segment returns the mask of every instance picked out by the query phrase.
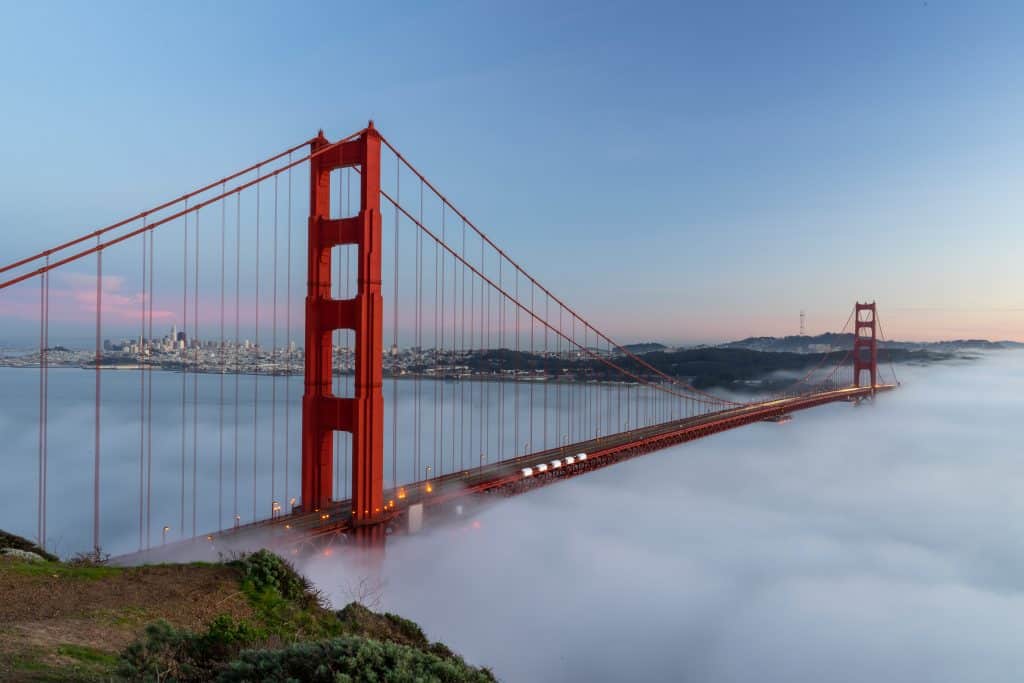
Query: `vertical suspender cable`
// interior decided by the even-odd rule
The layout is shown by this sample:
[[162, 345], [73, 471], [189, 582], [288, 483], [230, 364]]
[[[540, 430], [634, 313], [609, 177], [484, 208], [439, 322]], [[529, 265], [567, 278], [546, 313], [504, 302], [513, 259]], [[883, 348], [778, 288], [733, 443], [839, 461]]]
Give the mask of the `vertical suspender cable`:
[[[466, 298], [465, 294], [466, 272], [465, 264], [466, 254], [466, 229], [465, 220], [462, 220], [462, 259], [460, 291], [461, 295], [460, 330], [460, 364], [465, 361], [466, 344], [465, 340], [466, 320]], [[465, 416], [466, 412], [465, 393], [465, 384], [461, 371], [459, 377], [459, 392], [460, 414], [459, 436], [460, 440], [459, 452], [460, 456], [460, 470], [465, 468]]]
[[[218, 372], [219, 377], [218, 412], [219, 423], [218, 440], [218, 506], [217, 529], [223, 529], [223, 482], [224, 438], [224, 384], [225, 362], [225, 300], [226, 232], [226, 200], [221, 200], [220, 261], [220, 296], [219, 319]], [[222, 195], [226, 187], [222, 183]]]
[[[144, 361], [145, 351], [145, 325], [147, 282], [146, 274], [147, 262], [147, 232], [142, 232], [141, 268], [140, 331], [138, 345], [137, 360], [140, 384], [139, 405], [139, 503], [138, 520], [139, 524], [138, 543], [138, 550], [142, 552], [144, 541], [144, 496], [145, 474], [145, 394], [146, 378]], [[144, 216], [143, 227], [147, 224]]]
[[[445, 337], [446, 290], [447, 286], [446, 273], [446, 254], [443, 250], [439, 252], [440, 262], [440, 343], [437, 357], [441, 372], [435, 380], [440, 392], [439, 418], [436, 428], [438, 443], [439, 463], [441, 468], [438, 472], [443, 472], [444, 466], [444, 410], [445, 404], [444, 387]], [[442, 201], [442, 243], [447, 244], [446, 231], [446, 206]]]
[[[520, 354], [520, 308], [518, 304], [515, 308], [515, 338], [514, 342], [515, 350], [515, 362], [513, 378], [514, 382], [513, 387], [513, 457], [518, 456], [519, 440], [519, 384], [518, 369], [521, 361]], [[519, 300], [519, 279], [518, 272], [514, 271], [513, 275], [515, 279], [514, 284], [514, 293], [517, 305]]]
[[[48, 275], [48, 271], [40, 275], [40, 327], [39, 356], [40, 360], [39, 387], [38, 451], [37, 510], [37, 541], [41, 548], [45, 549], [44, 513], [45, 507], [45, 443], [47, 427], [45, 414], [47, 401], [45, 380], [47, 357], [46, 328], [47, 315], [46, 306], [46, 280]], [[49, 266], [49, 256], [46, 256], [46, 265]]]
[[[48, 271], [44, 276], [45, 289], [44, 304], [44, 317], [45, 321], [44, 330], [43, 375], [43, 423], [42, 478], [42, 532], [39, 546], [45, 549], [47, 544], [48, 477], [48, 393], [49, 383], [48, 379], [49, 365], [49, 312], [50, 290], [50, 276]], [[46, 264], [49, 265], [49, 256], [46, 256]]]
[[274, 182], [273, 253], [273, 274], [272, 281], [273, 285], [272, 306], [272, 343], [271, 354], [272, 360], [271, 425], [271, 483], [272, 515], [274, 509], [273, 502], [277, 500], [276, 477], [276, 450], [277, 386], [278, 364], [279, 356], [278, 352], [277, 323], [278, 275], [278, 223], [279, 201], [279, 175], [274, 175]]
[[[258, 518], [257, 484], [258, 464], [258, 450], [259, 440], [258, 429], [260, 361], [261, 352], [259, 340], [260, 306], [260, 249], [261, 227], [261, 183], [256, 182], [256, 228], [255, 251], [255, 296], [254, 300], [255, 310], [255, 323], [253, 356], [255, 360], [254, 364], [253, 433], [253, 444], [252, 463], [253, 467], [252, 482], [252, 518], [255, 522]], [[260, 176], [260, 169], [257, 168], [256, 176]]]
[[[531, 363], [530, 367], [529, 402], [529, 443], [530, 449], [526, 452], [531, 452], [535, 448], [534, 443], [534, 385], [535, 373], [533, 365], [536, 361], [535, 352], [535, 335], [536, 323], [535, 319], [531, 317], [530, 322], [530, 355]], [[531, 281], [530, 286], [530, 308], [531, 312], [535, 311], [535, 286]]]
[[[505, 366], [503, 361], [499, 367], [499, 375], [498, 388], [499, 392], [498, 401], [498, 413], [497, 454], [496, 461], [504, 460], [504, 433], [505, 429], [504, 414], [504, 403], [505, 383], [503, 373]], [[504, 290], [503, 275], [503, 257], [499, 254], [498, 267], [498, 286], [499, 290], [498, 297], [499, 314], [498, 329], [498, 350], [504, 350], [505, 301], [505, 299], [500, 290]]]
[[240, 518], [240, 511], [238, 499], [240, 408], [240, 375], [241, 371], [240, 356], [241, 339], [240, 334], [240, 279], [241, 193], [237, 193], [236, 198], [235, 266], [234, 270], [235, 274], [234, 346], [233, 351], [234, 377], [233, 474], [233, 523], [237, 524]]
[[[98, 560], [101, 552], [100, 537], [100, 462], [101, 388], [101, 373], [102, 349], [101, 345], [102, 305], [102, 249], [98, 249], [97, 254], [96, 304], [95, 361], [95, 395], [94, 454], [93, 529], [93, 547], [95, 556]], [[100, 237], [97, 235], [97, 245], [100, 246]]]
[[[486, 291], [487, 295], [486, 312], [486, 328], [487, 348], [489, 352], [493, 350], [491, 334], [492, 328], [492, 287], [488, 284]], [[491, 427], [490, 410], [491, 404], [492, 386], [496, 383], [488, 380], [487, 389], [487, 400], [485, 404], [487, 408], [487, 413], [485, 419], [485, 424], [487, 440], [487, 446], [486, 450], [490, 450], [492, 446], [490, 441]], [[489, 364], [492, 368], [498, 361], [497, 354], [490, 353], [492, 359]], [[493, 370], [488, 368], [489, 374], [491, 374], [493, 380]]]
[[[469, 307], [470, 317], [469, 328], [470, 334], [468, 350], [471, 352], [475, 349], [475, 333], [476, 319], [475, 298], [476, 287], [472, 275], [470, 278], [470, 303]], [[470, 453], [475, 452], [474, 442], [474, 438], [479, 438], [474, 433], [476, 422], [473, 412], [477, 407], [474, 397], [478, 382], [474, 381], [470, 372], [470, 401], [469, 408], [470, 428], [469, 449]]]
[[[178, 532], [183, 536], [185, 525], [185, 517], [186, 425], [187, 368], [185, 353], [180, 350], [178, 340], [171, 340], [182, 369], [181, 402], [180, 467], [180, 514]], [[181, 332], [188, 340], [188, 335], [185, 331], [188, 319], [187, 314], [188, 262], [188, 215], [186, 212], [183, 216], [183, 278], [182, 301], [182, 328]], [[185, 205], [187, 211], [187, 199]]]
[[[422, 277], [423, 273], [422, 230], [416, 227], [416, 284], [415, 321], [416, 326], [415, 337], [415, 342], [417, 349], [417, 361], [419, 366], [414, 379], [414, 420], [415, 440], [413, 452], [413, 476], [412, 481], [418, 481], [421, 464], [421, 433], [422, 429], [421, 400], [421, 376], [423, 372], [424, 356], [422, 346], [422, 300], [423, 292]], [[419, 214], [419, 221], [422, 225], [423, 215], [423, 183], [421, 179], [419, 186], [420, 205]]]
[[[455, 370], [457, 345], [456, 341], [457, 333], [457, 315], [459, 295], [457, 269], [458, 261], [453, 252], [451, 275], [452, 279], [451, 312], [452, 321], [451, 352], [449, 359], [449, 364], [451, 368], [452, 380], [458, 379]], [[452, 381], [451, 388], [451, 430], [452, 452], [452, 472], [457, 471], [455, 463], [456, 439], [456, 412], [455, 408], [456, 402], [456, 383]]]
[[439, 408], [438, 397], [438, 380], [436, 371], [439, 361], [439, 350], [438, 337], [439, 329], [438, 325], [439, 285], [438, 275], [440, 271], [439, 261], [440, 255], [437, 242], [435, 242], [434, 277], [435, 281], [434, 292], [434, 317], [433, 334], [434, 338], [433, 349], [433, 360], [435, 371], [433, 375], [433, 432], [432, 436], [433, 452], [433, 471], [435, 476], [440, 473], [438, 469], [438, 440], [440, 436], [440, 426], [438, 422], [438, 412]]
[[[147, 424], [146, 429], [147, 433], [146, 456], [147, 461], [146, 490], [146, 524], [145, 543], [148, 550], [151, 546], [151, 533], [152, 523], [151, 519], [152, 505], [152, 405], [153, 383], [152, 375], [153, 367], [152, 363], [148, 363], [146, 368], [147, 378], [147, 394], [146, 401]], [[154, 257], [155, 231], [149, 231], [149, 267], [148, 271], [149, 283], [148, 322], [147, 334], [151, 350], [153, 343], [153, 311], [155, 294], [154, 285]]]
[[[285, 431], [284, 500], [290, 501], [290, 420], [291, 406], [290, 397], [292, 350], [291, 306], [292, 260], [292, 170], [290, 166], [287, 172], [288, 188], [287, 200], [286, 277], [286, 336], [287, 360], [286, 364], [285, 399]], [[289, 152], [288, 159], [290, 165], [292, 156]], [[342, 497], [336, 492], [335, 497]]]
[[192, 538], [197, 535], [197, 468], [198, 446], [198, 407], [199, 357], [201, 343], [198, 326], [199, 314], [199, 274], [200, 270], [199, 257], [199, 245], [200, 241], [199, 228], [199, 208], [195, 212], [195, 231], [194, 279], [193, 295], [194, 299], [193, 310], [193, 425], [192, 511]]
[[549, 312], [550, 296], [545, 293], [545, 312], [544, 319], [546, 324], [543, 329], [544, 335], [544, 361], [542, 366], [544, 374], [543, 397], [543, 449], [547, 451], [548, 445], [548, 386], [550, 379], [547, 369], [547, 365], [549, 361], [548, 354], [548, 349], [549, 331], [547, 325], [550, 321]]
[[[398, 376], [397, 372], [398, 346], [398, 301], [399, 279], [399, 213], [398, 204], [396, 203], [394, 216], [394, 247], [393, 302], [392, 359], [391, 365], [392, 375], [392, 404], [391, 408], [392, 418], [392, 488], [397, 487], [397, 456], [398, 434], [397, 426], [398, 404]], [[396, 202], [400, 202], [400, 163], [396, 158]]]

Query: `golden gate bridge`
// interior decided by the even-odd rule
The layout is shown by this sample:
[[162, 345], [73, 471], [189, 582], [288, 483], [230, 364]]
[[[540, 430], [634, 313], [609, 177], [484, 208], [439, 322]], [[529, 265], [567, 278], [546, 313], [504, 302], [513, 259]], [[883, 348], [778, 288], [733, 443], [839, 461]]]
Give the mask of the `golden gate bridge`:
[[[212, 552], [253, 542], [287, 549], [382, 548], [388, 534], [415, 532], [427, 521], [464, 513], [466, 507], [491, 495], [513, 495], [684, 442], [836, 401], [862, 401], [895, 386], [878, 375], [881, 325], [875, 303], [856, 303], [841, 331], [853, 333], [853, 346], [844, 353], [827, 353], [782, 391], [750, 401], [709, 394], [617, 343], [531, 275], [461, 211], [371, 124], [332, 143], [322, 134], [193, 191], [0, 268], [0, 305], [14, 316], [38, 326], [38, 405], [35, 444], [7, 456], [34, 463], [34, 481], [24, 481], [22, 506], [36, 505], [36, 539], [46, 548], [49, 514], [72, 507], [71, 515], [91, 514], [91, 548], [100, 554], [106, 524], [136, 518], [137, 545], [124, 561], [145, 561], [189, 549]], [[73, 468], [91, 470], [88, 489], [61, 486], [58, 501], [51, 501], [51, 373], [56, 355], [49, 326], [89, 322], [94, 345], [82, 366], [93, 373], [90, 387], [75, 398], [91, 405], [90, 443], [78, 441]], [[116, 436], [105, 436], [105, 415], [112, 411], [106, 372], [119, 358], [131, 360], [137, 389], [127, 430], [119, 407]], [[171, 430], [155, 372], [168, 369], [180, 375]], [[133, 343], [117, 357], [105, 348], [104, 329], [128, 330]], [[297, 398], [286, 375], [298, 358], [303, 370], [301, 419], [292, 419]], [[137, 486], [104, 487], [106, 467], [131, 472]], [[157, 341], [159, 326], [174, 320], [191, 330]], [[295, 351], [294, 323], [305, 327], [303, 353]], [[175, 506], [178, 519], [169, 544], [167, 511]], [[305, 304], [292, 304], [303, 291], [293, 280], [305, 273]], [[121, 287], [128, 280], [138, 285], [129, 295]], [[294, 235], [305, 222], [305, 241]], [[112, 448], [122, 455], [107, 463]]]

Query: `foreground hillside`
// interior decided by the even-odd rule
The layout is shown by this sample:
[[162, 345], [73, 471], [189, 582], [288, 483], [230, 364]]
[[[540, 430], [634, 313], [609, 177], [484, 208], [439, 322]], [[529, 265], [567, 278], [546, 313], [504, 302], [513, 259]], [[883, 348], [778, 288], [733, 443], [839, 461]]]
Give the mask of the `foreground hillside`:
[[319, 595], [286, 562], [266, 551], [221, 564], [163, 565], [125, 568], [33, 558], [22, 551], [34, 549], [25, 540], [0, 533], [0, 548], [19, 548], [14, 554], [0, 556], [0, 680], [55, 681], [155, 680], [165, 681], [396, 681], [494, 681], [489, 671], [471, 667], [441, 643], [430, 643], [416, 624], [391, 614], [377, 614], [354, 602], [338, 612], [327, 609]]

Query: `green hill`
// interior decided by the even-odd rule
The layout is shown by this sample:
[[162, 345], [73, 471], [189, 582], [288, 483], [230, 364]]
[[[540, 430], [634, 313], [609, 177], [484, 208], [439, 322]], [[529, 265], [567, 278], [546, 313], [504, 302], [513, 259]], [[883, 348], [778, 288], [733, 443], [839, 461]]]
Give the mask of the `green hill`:
[[[355, 602], [337, 612], [328, 608], [319, 594], [290, 564], [266, 550], [231, 561], [211, 564], [161, 565], [122, 568], [82, 561], [67, 563], [21, 555], [0, 555], [0, 680], [49, 681], [327, 681], [419, 681], [486, 682], [496, 680], [488, 670], [470, 666], [443, 644], [430, 642], [416, 624], [393, 614], [379, 614]], [[0, 550], [38, 551], [30, 541], [2, 533]]]

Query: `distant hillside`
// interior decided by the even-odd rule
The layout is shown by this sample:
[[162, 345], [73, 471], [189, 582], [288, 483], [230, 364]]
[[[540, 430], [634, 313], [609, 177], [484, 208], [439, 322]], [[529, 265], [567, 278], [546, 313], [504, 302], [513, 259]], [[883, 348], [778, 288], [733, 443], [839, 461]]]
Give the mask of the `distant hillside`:
[[[853, 346], [853, 334], [826, 333], [814, 336], [752, 337], [719, 345], [718, 348], [741, 349], [772, 352], [819, 353], [829, 350], [846, 350]], [[1010, 341], [992, 341], [981, 339], [970, 339], [933, 342], [893, 341], [879, 341], [879, 348], [897, 349], [909, 351], [930, 351], [942, 353], [954, 353], [962, 351], [986, 351], [1016, 348], [1024, 348], [1024, 344]]]
[[635, 354], [641, 354], [666, 350], [668, 347], [660, 343], [654, 342], [642, 342], [644, 343], [639, 343], [623, 345], [623, 348], [628, 351]]
[[[844, 360], [850, 365], [846, 350], [831, 350], [823, 360], [824, 352], [819, 354], [754, 350], [741, 348], [704, 347], [700, 348], [664, 350], [640, 354], [640, 361], [619, 355], [614, 367], [597, 358], [580, 355], [571, 358], [547, 356], [503, 349], [468, 355], [461, 362], [475, 371], [507, 376], [521, 375], [553, 381], [597, 381], [616, 382], [624, 380], [621, 368], [633, 376], [655, 380], [657, 375], [651, 369], [688, 382], [698, 388], [722, 387], [738, 391], [766, 391], [784, 388], [793, 381], [775, 373], [804, 373], [821, 363], [823, 367], [831, 367]], [[929, 363], [953, 359], [956, 354], [926, 350], [888, 349], [880, 359], [882, 363]]]

